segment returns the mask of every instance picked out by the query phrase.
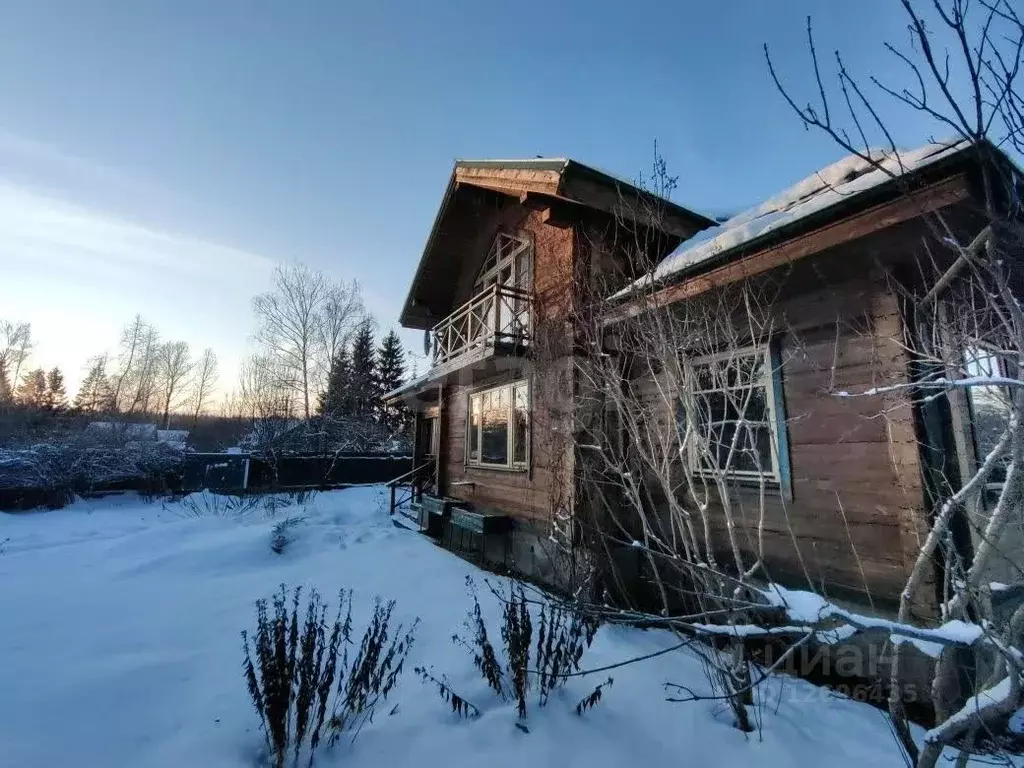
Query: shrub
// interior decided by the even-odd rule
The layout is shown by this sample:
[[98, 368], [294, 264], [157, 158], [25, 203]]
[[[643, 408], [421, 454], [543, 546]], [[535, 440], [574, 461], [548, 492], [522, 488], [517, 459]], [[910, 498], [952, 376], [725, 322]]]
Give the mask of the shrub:
[[432, 668], [418, 667], [414, 669], [424, 682], [436, 686], [442, 699], [451, 706], [452, 712], [463, 718], [477, 718], [481, 713], [479, 708], [469, 702], [454, 691], [445, 678], [439, 679], [434, 676]]
[[395, 602], [376, 601], [374, 611], [351, 665], [348, 657], [353, 635], [351, 591], [341, 589], [334, 621], [327, 623], [327, 608], [316, 591], [311, 591], [303, 620], [299, 614], [301, 588], [295, 588], [290, 601], [284, 584], [269, 603], [264, 599], [256, 601], [256, 627], [252, 638], [243, 630], [244, 660], [243, 668], [248, 691], [259, 716], [274, 768], [282, 768], [291, 754], [292, 764], [297, 766], [304, 747], [307, 751], [310, 766], [323, 734], [333, 746], [343, 733], [352, 732], [353, 740], [364, 723], [372, 718], [376, 706], [387, 698], [401, 676], [418, 619], [403, 634], [403, 626], [390, 627]]
[[611, 687], [614, 678], [608, 677], [604, 683], [597, 685], [593, 691], [577, 703], [575, 710], [577, 715], [581, 715], [586, 711], [593, 708], [601, 700], [603, 690], [607, 687]]
[[284, 550], [294, 539], [294, 534], [293, 529], [301, 523], [305, 518], [304, 517], [292, 516], [284, 519], [275, 523], [272, 529], [271, 534], [270, 546], [272, 551], [277, 554], [282, 554]]
[[164, 509], [183, 517], [197, 518], [210, 517], [220, 517], [238, 520], [246, 517], [263, 505], [259, 496], [253, 495], [225, 495], [204, 491], [191, 494], [181, 499], [179, 503], [173, 506], [164, 505]]
[[309, 488], [311, 489], [302, 489], [291, 492], [290, 497], [291, 504], [297, 505], [306, 506], [315, 499], [318, 494], [318, 490]]
[[[507, 596], [495, 593], [504, 605], [501, 630], [504, 663], [499, 659], [484, 620], [477, 592], [471, 579], [467, 577], [467, 586], [472, 602], [465, 624], [468, 636], [453, 635], [453, 642], [469, 650], [474, 665], [487, 685], [501, 701], [515, 700], [519, 720], [527, 718], [529, 691], [536, 685], [538, 706], [545, 707], [551, 692], [564, 684], [568, 677], [579, 673], [583, 656], [595, 638], [600, 622], [571, 607], [542, 600], [537, 611], [537, 634], [535, 647], [533, 642], [534, 618], [522, 584], [512, 583]], [[444, 678], [439, 680], [427, 669], [417, 667], [416, 671], [425, 682], [436, 686], [442, 699], [461, 717], [475, 717], [479, 710], [453, 691]], [[612, 684], [610, 678], [577, 704], [576, 710], [579, 715], [601, 701], [603, 689]], [[531, 647], [535, 654], [535, 668], [530, 668]]]
[[68, 498], [75, 492], [126, 484], [145, 489], [163, 489], [165, 478], [180, 471], [183, 461], [182, 452], [164, 443], [132, 440], [123, 435], [82, 431], [67, 435], [53, 435], [53, 442], [43, 442], [0, 448], [0, 488], [49, 490], [65, 494]]

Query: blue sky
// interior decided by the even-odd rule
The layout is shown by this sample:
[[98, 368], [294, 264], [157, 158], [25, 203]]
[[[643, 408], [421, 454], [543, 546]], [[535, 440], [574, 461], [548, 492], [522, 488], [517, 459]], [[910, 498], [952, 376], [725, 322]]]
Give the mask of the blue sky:
[[[770, 84], [761, 44], [770, 43], [781, 71], [801, 94], [811, 94], [804, 35], [805, 16], [812, 13], [823, 57], [840, 46], [852, 72], [886, 74], [892, 66], [881, 41], [907, 39], [902, 11], [894, 0], [864, 0], [855, 4], [809, 0], [690, 2], [343, 2], [336, 0], [7, 1], [0, 31], [0, 318], [33, 322], [41, 365], [61, 364], [74, 386], [87, 356], [114, 347], [120, 327], [139, 311], [167, 336], [214, 348], [223, 358], [227, 390], [252, 330], [251, 296], [265, 287], [275, 261], [300, 260], [339, 277], [358, 279], [383, 330], [393, 325], [455, 157], [570, 156], [629, 178], [649, 169], [655, 139], [679, 182], [675, 201], [707, 212], [738, 210], [778, 191], [842, 154], [825, 137], [804, 131]], [[920, 144], [935, 128], [906, 111], [886, 112], [901, 141]], [[407, 334], [409, 346], [419, 348], [419, 334]]]

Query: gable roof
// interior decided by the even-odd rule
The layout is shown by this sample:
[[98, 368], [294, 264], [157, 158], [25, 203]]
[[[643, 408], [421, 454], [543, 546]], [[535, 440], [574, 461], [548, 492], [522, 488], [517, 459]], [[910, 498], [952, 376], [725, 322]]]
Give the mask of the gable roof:
[[962, 139], [927, 144], [915, 149], [896, 152], [873, 150], [870, 155], [872, 163], [857, 155], [850, 155], [814, 173], [766, 201], [732, 217], [720, 225], [705, 230], [682, 243], [656, 266], [652, 273], [615, 294], [614, 298], [620, 298], [646, 285], [672, 282], [713, 263], [722, 263], [786, 239], [790, 235], [819, 226], [854, 208], [868, 205], [877, 200], [879, 193], [895, 189], [901, 178], [927, 171], [938, 173], [951, 164], [965, 160], [969, 150], [980, 148], [971, 142]]
[[450, 306], [449, 297], [453, 295], [461, 264], [456, 256], [472, 236], [474, 218], [484, 205], [513, 200], [526, 204], [576, 206], [612, 216], [622, 215], [644, 224], [654, 225], [649, 215], [652, 207], [657, 206], [659, 228], [680, 242], [697, 231], [714, 224], [713, 220], [655, 195], [605, 172], [568, 158], [533, 158], [529, 159], [492, 159], [456, 161], [400, 315], [401, 325], [413, 328], [429, 328], [447, 313], [441, 307]]

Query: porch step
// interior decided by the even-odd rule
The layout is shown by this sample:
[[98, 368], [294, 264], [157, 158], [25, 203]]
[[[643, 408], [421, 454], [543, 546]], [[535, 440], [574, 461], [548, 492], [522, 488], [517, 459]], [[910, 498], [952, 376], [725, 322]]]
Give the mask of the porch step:
[[417, 532], [423, 532], [417, 517], [415, 517], [410, 514], [403, 511], [396, 510], [391, 517], [391, 522], [397, 527]]

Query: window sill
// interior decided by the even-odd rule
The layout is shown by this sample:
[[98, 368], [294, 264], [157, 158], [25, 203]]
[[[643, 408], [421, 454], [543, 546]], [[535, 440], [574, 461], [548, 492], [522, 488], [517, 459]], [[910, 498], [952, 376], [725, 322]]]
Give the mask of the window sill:
[[528, 467], [524, 466], [517, 466], [513, 467], [497, 465], [489, 465], [483, 464], [467, 463], [466, 468], [472, 470], [477, 470], [490, 471], [504, 473], [524, 473], [528, 472]]
[[[722, 477], [727, 483], [733, 483], [749, 487], [759, 488], [762, 484], [767, 488], [776, 489], [780, 488], [781, 484], [780, 480], [774, 477], [767, 477], [759, 478], [755, 476], [743, 475], [731, 475], [727, 474]], [[693, 473], [698, 477], [712, 481], [719, 479], [719, 476], [714, 473], [702, 472], [698, 472]]]

